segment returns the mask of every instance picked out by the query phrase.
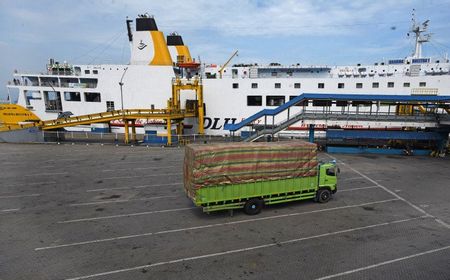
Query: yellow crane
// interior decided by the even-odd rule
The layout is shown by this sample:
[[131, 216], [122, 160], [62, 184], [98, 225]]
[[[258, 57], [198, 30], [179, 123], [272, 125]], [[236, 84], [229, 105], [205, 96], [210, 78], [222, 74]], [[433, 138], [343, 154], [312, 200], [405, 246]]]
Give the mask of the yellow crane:
[[238, 55], [238, 50], [236, 50], [231, 56], [224, 64], [219, 70], [220, 79], [221, 77], [222, 79], [222, 76], [223, 72], [226, 67], [234, 57]]

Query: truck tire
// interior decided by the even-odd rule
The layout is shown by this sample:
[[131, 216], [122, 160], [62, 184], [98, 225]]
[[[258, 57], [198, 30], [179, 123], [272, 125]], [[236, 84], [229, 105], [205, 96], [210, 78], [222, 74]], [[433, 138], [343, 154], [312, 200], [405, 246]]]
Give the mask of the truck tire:
[[244, 212], [249, 215], [255, 215], [260, 213], [262, 209], [263, 205], [263, 201], [262, 200], [257, 198], [254, 198], [247, 201], [244, 206]]
[[331, 198], [331, 193], [329, 189], [319, 189], [317, 192], [316, 197], [316, 201], [320, 203], [324, 203], [328, 202]]

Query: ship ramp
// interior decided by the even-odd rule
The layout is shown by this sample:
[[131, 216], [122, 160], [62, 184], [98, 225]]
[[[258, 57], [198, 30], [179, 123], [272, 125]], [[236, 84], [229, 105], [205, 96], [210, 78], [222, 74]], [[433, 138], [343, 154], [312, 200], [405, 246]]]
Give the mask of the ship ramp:
[[[174, 78], [172, 82], [172, 98], [167, 101], [168, 106], [164, 109], [131, 109], [117, 110], [99, 113], [75, 116], [69, 116], [62, 114], [60, 118], [42, 121], [33, 113], [29, 110], [17, 104], [0, 104], [0, 132], [8, 132], [8, 139], [12, 139], [11, 132], [29, 129], [37, 127], [42, 130], [54, 130], [67, 127], [99, 123], [108, 123], [115, 120], [123, 120], [125, 131], [125, 143], [129, 143], [129, 126], [132, 130], [132, 140], [136, 141], [136, 128], [135, 124], [137, 119], [159, 119], [165, 121], [167, 128], [167, 145], [171, 145], [171, 126], [176, 124], [177, 134], [181, 134], [182, 126], [182, 120], [185, 118], [198, 118], [199, 124], [203, 124], [204, 120], [203, 101], [203, 86], [200, 78], [188, 79]], [[196, 94], [195, 104], [190, 105], [186, 104], [186, 109], [181, 108], [180, 95], [182, 90], [193, 90]], [[203, 125], [199, 125], [199, 133], [204, 134]]]

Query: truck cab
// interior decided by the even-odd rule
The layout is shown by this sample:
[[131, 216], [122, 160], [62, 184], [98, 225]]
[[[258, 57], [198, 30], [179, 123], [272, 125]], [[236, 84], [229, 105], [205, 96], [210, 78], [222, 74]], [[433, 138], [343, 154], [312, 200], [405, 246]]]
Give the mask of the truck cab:
[[338, 174], [340, 170], [337, 166], [335, 161], [330, 162], [326, 163], [321, 163], [319, 166], [319, 189], [328, 189], [334, 194], [337, 190], [337, 174]]

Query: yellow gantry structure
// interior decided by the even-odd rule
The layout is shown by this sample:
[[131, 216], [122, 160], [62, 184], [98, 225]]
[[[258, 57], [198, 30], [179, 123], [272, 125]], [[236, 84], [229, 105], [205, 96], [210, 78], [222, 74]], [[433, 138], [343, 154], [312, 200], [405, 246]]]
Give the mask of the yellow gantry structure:
[[[182, 121], [186, 118], [198, 117], [198, 124], [199, 134], [204, 134], [203, 86], [199, 78], [188, 80], [176, 78], [172, 83], [172, 97], [168, 100], [166, 109], [132, 109], [118, 110], [106, 112], [42, 121], [34, 114], [26, 108], [16, 104], [0, 104], [0, 131], [4, 131], [22, 129], [32, 127], [38, 127], [44, 130], [49, 130], [73, 126], [97, 123], [107, 123], [114, 120], [123, 120], [125, 131], [125, 143], [129, 143], [130, 139], [130, 135], [129, 128], [132, 127], [132, 140], [136, 141], [136, 134], [135, 123], [137, 119], [157, 119], [165, 121], [167, 128], [167, 145], [172, 145], [172, 124], [177, 126], [176, 131], [178, 135], [182, 135]], [[196, 105], [191, 108], [182, 109], [180, 99], [181, 90], [193, 90], [196, 94]]]

